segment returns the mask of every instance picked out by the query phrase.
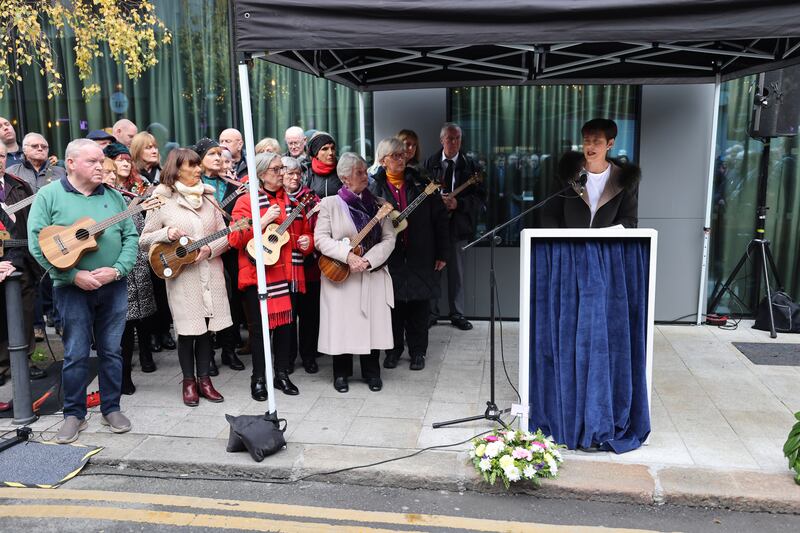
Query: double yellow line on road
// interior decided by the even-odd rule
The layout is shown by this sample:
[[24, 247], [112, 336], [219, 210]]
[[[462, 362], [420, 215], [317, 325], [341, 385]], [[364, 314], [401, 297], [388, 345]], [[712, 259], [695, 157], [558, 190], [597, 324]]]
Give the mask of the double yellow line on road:
[[[612, 531], [620, 533], [640, 533], [646, 530], [614, 529], [602, 527], [540, 524], [439, 515], [382, 512], [220, 499], [185, 496], [107, 491], [61, 489], [46, 491], [38, 489], [0, 488], [0, 500], [37, 500], [36, 504], [19, 504], [7, 503], [0, 505], [0, 517], [27, 518], [67, 518], [120, 521], [164, 525], [258, 531], [341, 533], [356, 531], [379, 533], [394, 531], [379, 526], [398, 526], [427, 529], [434, 528], [516, 533], [595, 533]], [[111, 503], [186, 508], [203, 512], [183, 512], [107, 506]], [[345, 522], [341, 525], [290, 520], [285, 519], [290, 518]], [[56, 500], [83, 503], [79, 504], [41, 504], [41, 500]], [[241, 515], [245, 514], [270, 515], [276, 518], [264, 518]], [[228, 514], [213, 514], [214, 511]]]

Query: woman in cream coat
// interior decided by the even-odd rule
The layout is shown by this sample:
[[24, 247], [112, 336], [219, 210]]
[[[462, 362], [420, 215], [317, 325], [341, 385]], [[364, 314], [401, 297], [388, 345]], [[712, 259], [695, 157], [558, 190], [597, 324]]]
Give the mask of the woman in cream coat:
[[360, 257], [350, 251], [350, 245], [342, 240], [353, 238], [375, 214], [378, 208], [377, 200], [368, 190], [367, 163], [353, 152], [341, 155], [336, 171], [344, 186], [337, 193], [322, 200], [314, 233], [315, 246], [323, 255], [348, 263], [352, 273], [343, 283], [334, 283], [322, 276], [320, 307], [320, 325], [318, 351], [333, 356], [334, 388], [341, 393], [349, 391], [348, 380], [353, 370], [352, 355], [359, 354], [362, 376], [372, 391], [380, 391], [382, 387], [378, 351], [393, 348], [391, 309], [394, 304], [392, 281], [385, 264], [394, 248], [395, 236], [391, 223], [387, 217], [371, 231], [365, 242], [367, 251]]
[[[232, 324], [222, 262], [219, 256], [229, 248], [227, 239], [221, 238], [200, 249], [196, 261], [185, 268], [179, 276], [166, 281], [168, 300], [178, 338], [178, 354], [184, 378], [182, 383], [183, 401], [187, 406], [197, 406], [200, 395], [213, 402], [223, 402], [223, 397], [213, 386], [209, 377], [209, 368], [212, 355], [210, 332], [222, 330]], [[164, 205], [159, 209], [148, 213], [140, 239], [140, 248], [147, 250], [154, 244], [174, 241], [183, 236], [196, 240], [227, 227], [219, 209], [214, 203], [214, 189], [202, 183], [199, 156], [192, 150], [182, 148], [171, 151], [161, 175], [161, 183], [153, 192], [164, 199]], [[195, 364], [198, 375], [195, 379]]]

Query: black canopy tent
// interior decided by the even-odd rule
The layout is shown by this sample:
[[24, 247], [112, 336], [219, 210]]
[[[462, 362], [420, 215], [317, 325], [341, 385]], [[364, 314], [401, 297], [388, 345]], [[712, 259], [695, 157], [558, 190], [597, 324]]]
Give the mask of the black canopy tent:
[[326, 0], [235, 0], [234, 26], [236, 51], [249, 57], [261, 58], [337, 82], [361, 91], [448, 86], [586, 83], [647, 83], [714, 82], [719, 74], [721, 81], [800, 62], [800, 7], [796, 0], [453, 0], [424, 1]]
[[[619, 83], [631, 84], [716, 83], [718, 102], [720, 81], [800, 63], [800, 4], [795, 0], [393, 0], [232, 0], [235, 52], [239, 60], [241, 99], [248, 169], [256, 169], [247, 62], [262, 59], [334, 81], [360, 91], [459, 86]], [[259, 254], [256, 260], [261, 301], [270, 413], [275, 411], [266, 306], [266, 286], [263, 261]], [[257, 180], [253, 175], [250, 184], [253, 227], [259, 227], [260, 220], [257, 202]], [[708, 166], [708, 188], [713, 174], [713, 155]], [[705, 263], [700, 291], [704, 291]], [[710, 204], [706, 213], [706, 227], [710, 216]]]

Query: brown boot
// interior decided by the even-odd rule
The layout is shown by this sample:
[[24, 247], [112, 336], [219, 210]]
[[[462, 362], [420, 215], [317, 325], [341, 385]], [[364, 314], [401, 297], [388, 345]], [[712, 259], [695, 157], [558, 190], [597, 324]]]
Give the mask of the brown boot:
[[207, 376], [198, 376], [197, 381], [198, 379], [199, 394], [211, 402], [217, 403], [224, 401], [224, 397], [215, 389], [209, 377]]
[[182, 382], [182, 391], [184, 404], [191, 407], [197, 406], [199, 403], [199, 397], [197, 383], [196, 379], [193, 377], [191, 378], [184, 378]]

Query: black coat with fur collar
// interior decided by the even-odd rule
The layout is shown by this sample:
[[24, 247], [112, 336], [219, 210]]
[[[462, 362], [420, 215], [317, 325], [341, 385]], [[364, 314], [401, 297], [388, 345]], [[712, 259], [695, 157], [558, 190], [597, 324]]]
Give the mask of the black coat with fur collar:
[[[540, 223], [543, 228], [600, 228], [621, 225], [628, 228], [636, 228], [638, 224], [638, 186], [641, 175], [640, 167], [632, 163], [624, 163], [610, 159], [611, 167], [611, 174], [601, 195], [595, 215], [592, 220], [588, 196], [585, 191], [581, 197], [579, 189], [573, 188], [549, 201], [543, 209]], [[564, 154], [559, 162], [559, 180], [557, 184], [558, 189], [568, 185], [570, 181], [576, 178], [584, 163], [584, 155], [579, 152], [569, 152]]]

